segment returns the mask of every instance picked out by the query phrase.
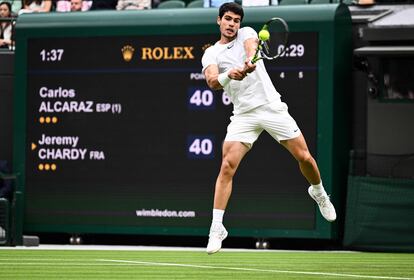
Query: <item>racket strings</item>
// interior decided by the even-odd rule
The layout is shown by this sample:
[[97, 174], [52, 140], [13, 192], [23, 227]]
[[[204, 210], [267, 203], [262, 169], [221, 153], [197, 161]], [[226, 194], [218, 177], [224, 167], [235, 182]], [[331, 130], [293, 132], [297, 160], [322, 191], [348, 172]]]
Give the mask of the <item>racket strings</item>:
[[263, 42], [263, 50], [266, 54], [270, 54], [270, 50], [269, 45], [267, 42]]

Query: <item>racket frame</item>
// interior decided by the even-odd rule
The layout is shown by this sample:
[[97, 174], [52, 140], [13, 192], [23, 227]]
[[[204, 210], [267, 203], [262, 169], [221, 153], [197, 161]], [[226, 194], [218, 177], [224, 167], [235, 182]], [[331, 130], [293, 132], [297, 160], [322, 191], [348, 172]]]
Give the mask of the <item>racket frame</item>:
[[[265, 30], [268, 31], [269, 26], [272, 22], [277, 21], [281, 22], [284, 27], [285, 27], [286, 35], [282, 43], [280, 43], [284, 46], [281, 52], [279, 52], [274, 56], [268, 56], [263, 50], [263, 48], [267, 48], [268, 50], [268, 46], [265, 41], [260, 40], [260, 37], [259, 39], [258, 46], [256, 50], [255, 54], [251, 61], [251, 63], [255, 63], [261, 59], [273, 60], [281, 56], [285, 53], [289, 35], [289, 28], [285, 20], [281, 18], [277, 17], [273, 17], [264, 24], [261, 30]], [[260, 52], [261, 56], [258, 56]], [[269, 35], [272, 36], [272, 34]]]

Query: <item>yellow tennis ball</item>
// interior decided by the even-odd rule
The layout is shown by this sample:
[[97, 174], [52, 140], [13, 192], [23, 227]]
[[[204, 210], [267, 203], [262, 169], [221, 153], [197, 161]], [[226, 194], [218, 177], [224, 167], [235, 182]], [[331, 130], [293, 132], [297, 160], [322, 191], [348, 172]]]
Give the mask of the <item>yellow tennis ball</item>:
[[270, 34], [268, 30], [261, 30], [258, 35], [259, 35], [259, 39], [262, 41], [266, 41], [269, 40], [270, 36]]

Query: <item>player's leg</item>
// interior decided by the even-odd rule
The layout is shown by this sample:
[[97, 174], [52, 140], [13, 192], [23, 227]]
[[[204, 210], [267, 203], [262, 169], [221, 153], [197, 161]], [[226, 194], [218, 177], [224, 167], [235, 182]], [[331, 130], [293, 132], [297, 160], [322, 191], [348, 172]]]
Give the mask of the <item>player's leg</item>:
[[321, 179], [319, 170], [317, 164], [315, 160], [310, 153], [303, 135], [301, 133], [299, 136], [294, 138], [280, 141], [280, 142], [293, 156], [298, 162], [301, 172], [311, 185], [308, 189], [309, 195], [317, 202], [322, 215], [327, 220], [331, 222], [336, 219], [336, 212], [334, 207], [330, 201], [329, 197], [323, 187]]
[[242, 159], [249, 150], [249, 149], [246, 145], [236, 141], [225, 141], [223, 145], [222, 161], [220, 171], [216, 181], [214, 201], [213, 218], [210, 230], [209, 239], [206, 251], [210, 254], [215, 253], [221, 249], [222, 242], [227, 236], [227, 232], [223, 225], [223, 215], [232, 191], [232, 185], [233, 177]]
[[269, 134], [286, 148], [294, 157], [298, 162], [300, 170], [304, 176], [311, 185], [308, 189], [309, 194], [318, 204], [322, 214], [327, 221], [332, 221], [336, 219], [336, 215], [335, 210], [326, 193], [323, 187], [319, 170], [316, 162], [310, 153], [305, 140], [295, 120], [290, 115], [288, 112], [288, 107], [285, 103], [275, 102], [266, 106], [268, 114], [263, 116], [263, 127]]
[[260, 122], [257, 116], [256, 110], [252, 110], [246, 113], [238, 114], [231, 117], [231, 121], [227, 129], [227, 133], [223, 144], [222, 157], [222, 161], [219, 174], [216, 181], [214, 201], [213, 218], [210, 230], [208, 246], [206, 251], [210, 254], [214, 253], [220, 250], [222, 245], [222, 241], [227, 237], [227, 232], [223, 225], [223, 220], [224, 212], [232, 191], [232, 187], [233, 177], [241, 161], [263, 130], [260, 126]]
[[285, 140], [281, 140], [280, 143], [282, 145], [290, 152], [297, 161], [300, 169], [302, 173], [307, 180], [311, 185], [318, 185], [321, 181], [320, 173], [317, 165], [315, 160], [310, 153], [303, 135], [301, 133], [299, 136], [292, 139]]

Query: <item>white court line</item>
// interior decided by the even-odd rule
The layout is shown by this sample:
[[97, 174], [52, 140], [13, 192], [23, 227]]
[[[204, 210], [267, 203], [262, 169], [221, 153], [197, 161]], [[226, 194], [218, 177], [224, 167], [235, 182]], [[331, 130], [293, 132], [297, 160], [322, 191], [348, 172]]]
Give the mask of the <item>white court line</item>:
[[[2, 262], [1, 264], [5, 266], [11, 267], [16, 266], [51, 266], [55, 267], [80, 266], [130, 266], [135, 265], [137, 264], [119, 263], [78, 263], [72, 262], [74, 263], [63, 263], [43, 262], [26, 262], [22, 263], [12, 262]], [[1, 271], [0, 274], [1, 276]]]
[[212, 269], [234, 270], [241, 271], [261, 272], [278, 273], [292, 274], [313, 275], [324, 276], [347, 277], [361, 278], [374, 279], [379, 279], [402, 280], [414, 280], [414, 278], [411, 278], [384, 276], [360, 275], [350, 274], [330, 273], [320, 272], [294, 271], [284, 270], [257, 269], [253, 268], [227, 267], [215, 266], [185, 264], [171, 263], [152, 262], [136, 261], [118, 260], [100, 259], [99, 261], [106, 262], [125, 263], [142, 265], [157, 266], [164, 266], [187, 267], [193, 268]]

